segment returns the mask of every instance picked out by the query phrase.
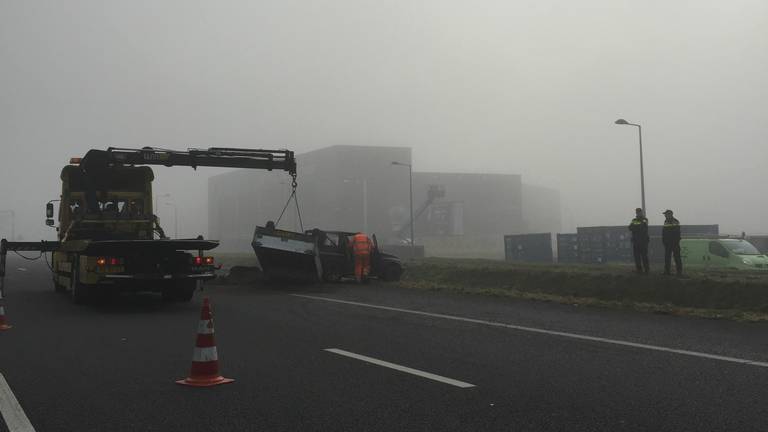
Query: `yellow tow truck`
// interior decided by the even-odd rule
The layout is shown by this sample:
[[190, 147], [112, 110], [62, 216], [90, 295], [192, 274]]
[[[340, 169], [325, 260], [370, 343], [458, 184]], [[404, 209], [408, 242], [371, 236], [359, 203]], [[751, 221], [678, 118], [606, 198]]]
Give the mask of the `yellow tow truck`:
[[204, 253], [218, 246], [218, 240], [205, 240], [201, 236], [191, 239], [171, 239], [166, 236], [153, 212], [152, 187], [154, 175], [150, 165], [198, 167], [202, 166], [247, 168], [288, 171], [296, 179], [296, 162], [293, 152], [286, 150], [265, 150], [216, 148], [176, 151], [152, 148], [132, 149], [110, 148], [106, 150], [90, 150], [82, 159], [74, 157], [61, 173], [62, 191], [58, 204], [58, 226], [54, 218], [54, 201], [46, 204], [46, 224], [57, 229], [58, 242], [18, 242], [0, 241], [0, 290], [4, 281], [6, 255], [8, 251], [29, 251], [52, 252], [53, 286], [57, 292], [69, 292], [75, 303], [83, 303], [100, 294], [124, 291], [148, 291], [161, 293], [164, 299], [188, 301], [202, 282], [216, 277], [214, 259]]

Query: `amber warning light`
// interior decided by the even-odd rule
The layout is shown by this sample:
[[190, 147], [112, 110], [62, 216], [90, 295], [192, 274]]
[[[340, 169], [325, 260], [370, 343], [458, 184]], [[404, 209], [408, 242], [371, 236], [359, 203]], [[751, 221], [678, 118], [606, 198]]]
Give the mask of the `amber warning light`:
[[209, 265], [213, 265], [214, 263], [214, 258], [212, 257], [206, 257], [196, 256], [193, 261], [195, 266]]
[[115, 266], [124, 264], [124, 260], [122, 258], [112, 257], [98, 257], [95, 263], [99, 266], [107, 266], [105, 265]]

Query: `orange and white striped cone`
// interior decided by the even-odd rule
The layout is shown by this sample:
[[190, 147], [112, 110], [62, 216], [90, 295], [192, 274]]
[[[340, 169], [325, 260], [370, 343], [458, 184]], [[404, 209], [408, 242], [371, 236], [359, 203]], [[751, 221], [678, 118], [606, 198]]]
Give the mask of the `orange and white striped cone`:
[[203, 302], [200, 321], [198, 327], [196, 343], [193, 353], [193, 357], [191, 369], [189, 377], [175, 382], [178, 384], [199, 387], [205, 387], [234, 382], [234, 380], [225, 378], [219, 374], [218, 358], [216, 345], [214, 338], [214, 328], [213, 317], [210, 307], [209, 299], [206, 297]]
[[4, 302], [2, 294], [2, 290], [0, 290], [0, 331], [4, 331], [9, 329], [13, 327], [12, 326], [7, 324], [5, 316]]

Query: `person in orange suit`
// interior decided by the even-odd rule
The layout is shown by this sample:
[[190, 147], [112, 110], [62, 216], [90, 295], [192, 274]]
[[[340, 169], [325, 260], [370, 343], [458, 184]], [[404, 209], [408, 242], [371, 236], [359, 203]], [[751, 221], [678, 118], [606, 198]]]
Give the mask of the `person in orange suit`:
[[365, 280], [370, 272], [371, 262], [371, 256], [373, 249], [373, 245], [368, 236], [363, 233], [357, 233], [351, 238], [350, 247], [354, 258], [355, 268], [355, 276], [358, 283], [359, 283]]

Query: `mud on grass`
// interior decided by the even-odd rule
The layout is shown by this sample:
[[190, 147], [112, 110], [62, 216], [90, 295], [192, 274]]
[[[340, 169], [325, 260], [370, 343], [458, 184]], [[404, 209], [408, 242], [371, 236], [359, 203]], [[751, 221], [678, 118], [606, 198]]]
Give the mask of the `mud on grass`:
[[658, 274], [635, 275], [630, 266], [573, 266], [518, 264], [486, 260], [423, 259], [409, 262], [400, 287], [430, 290], [444, 290], [466, 293], [614, 308], [624, 308], [657, 313], [731, 319], [743, 321], [768, 321], [768, 275], [745, 273], [730, 273], [692, 272], [683, 277], [667, 276]]

